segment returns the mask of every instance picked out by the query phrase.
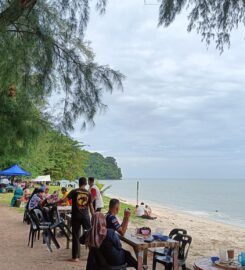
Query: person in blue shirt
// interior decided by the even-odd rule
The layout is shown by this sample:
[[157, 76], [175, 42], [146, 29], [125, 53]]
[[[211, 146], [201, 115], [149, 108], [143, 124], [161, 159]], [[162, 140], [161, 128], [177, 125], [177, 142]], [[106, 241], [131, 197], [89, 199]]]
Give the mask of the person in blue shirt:
[[31, 197], [29, 201], [28, 206], [29, 211], [38, 207], [41, 206], [42, 201], [43, 203], [43, 198], [44, 190], [41, 188], [39, 188]]
[[112, 229], [108, 229], [106, 226], [106, 220], [104, 215], [100, 212], [96, 212], [92, 217], [91, 221], [92, 225], [91, 229], [84, 234], [80, 239], [80, 243], [85, 245], [90, 249], [87, 262], [87, 266], [86, 270], [94, 270], [101, 269], [99, 263], [100, 263], [97, 259], [96, 255], [96, 251], [98, 251], [102, 254], [108, 265], [113, 266], [118, 266], [122, 265], [127, 264], [127, 267], [133, 267], [137, 270], [137, 263], [136, 259], [132, 256], [130, 252], [123, 249], [119, 238], [117, 233]]
[[125, 209], [124, 214], [123, 222], [120, 224], [116, 216], [117, 216], [118, 213], [120, 209], [120, 203], [118, 199], [111, 199], [109, 205], [109, 210], [105, 217], [106, 218], [107, 228], [116, 231], [121, 235], [123, 236], [126, 233], [131, 214], [130, 209]]

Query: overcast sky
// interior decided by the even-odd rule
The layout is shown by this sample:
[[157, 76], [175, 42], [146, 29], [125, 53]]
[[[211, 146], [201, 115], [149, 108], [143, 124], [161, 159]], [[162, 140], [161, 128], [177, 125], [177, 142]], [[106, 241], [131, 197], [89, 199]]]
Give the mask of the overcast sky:
[[95, 118], [96, 126], [83, 132], [78, 129], [72, 135], [77, 139], [89, 145], [88, 150], [97, 151], [106, 156], [114, 156], [122, 170], [124, 178], [132, 177], [177, 178], [245, 178], [245, 155], [244, 151], [245, 145], [245, 49], [244, 30], [233, 34], [231, 48], [226, 50], [222, 55], [212, 47], [207, 50], [205, 43], [201, 43], [201, 37], [194, 33], [187, 33], [185, 16], [178, 17], [175, 23], [168, 28], [157, 28], [158, 6], [144, 5], [144, 0], [110, 0], [105, 15], [101, 17], [93, 11], [87, 33], [86, 39], [92, 41], [91, 45], [96, 54], [96, 61], [102, 64], [107, 64], [127, 75], [124, 84], [124, 92], [116, 91], [111, 95], [104, 95], [104, 101], [108, 106], [108, 110]]

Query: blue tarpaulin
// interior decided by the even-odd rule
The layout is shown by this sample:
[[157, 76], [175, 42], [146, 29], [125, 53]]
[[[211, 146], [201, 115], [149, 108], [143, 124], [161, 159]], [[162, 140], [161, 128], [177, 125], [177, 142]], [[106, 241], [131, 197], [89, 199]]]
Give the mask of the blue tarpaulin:
[[0, 171], [0, 175], [11, 176], [31, 176], [31, 173], [28, 172], [23, 169], [19, 166], [17, 165], [13, 165], [13, 166], [4, 170]]

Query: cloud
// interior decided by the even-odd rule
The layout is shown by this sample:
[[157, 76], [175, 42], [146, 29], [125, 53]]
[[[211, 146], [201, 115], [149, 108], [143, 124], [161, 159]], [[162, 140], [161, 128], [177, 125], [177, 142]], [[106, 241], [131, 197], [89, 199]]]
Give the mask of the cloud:
[[96, 117], [96, 126], [82, 134], [78, 128], [72, 135], [76, 138], [83, 141], [94, 149], [99, 149], [107, 155], [115, 156], [122, 168], [125, 177], [135, 176], [160, 177], [244, 177], [243, 162], [245, 158], [244, 150], [245, 146], [244, 133], [245, 94], [244, 90], [245, 80], [245, 53], [242, 32], [236, 32], [233, 37], [232, 47], [221, 55], [212, 46], [207, 50], [206, 45], [200, 41], [201, 37], [194, 33], [186, 33], [186, 20], [183, 15], [169, 28], [157, 28], [157, 6], [144, 6], [141, 0], [127, 0], [123, 1], [115, 0], [109, 2], [106, 14], [102, 17], [95, 13], [92, 16], [87, 35], [87, 39], [92, 41], [92, 46], [96, 53], [96, 60], [101, 63], [107, 63], [123, 72], [127, 78], [124, 84], [124, 92], [116, 91], [113, 95], [105, 94], [104, 99], [109, 108], [105, 113]]

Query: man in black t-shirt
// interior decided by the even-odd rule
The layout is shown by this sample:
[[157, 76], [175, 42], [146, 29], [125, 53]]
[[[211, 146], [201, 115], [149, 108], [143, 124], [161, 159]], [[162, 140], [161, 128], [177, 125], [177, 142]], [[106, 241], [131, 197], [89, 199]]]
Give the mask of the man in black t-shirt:
[[80, 255], [80, 244], [79, 239], [81, 235], [81, 224], [84, 232], [85, 231], [91, 229], [91, 225], [89, 213], [89, 208], [92, 216], [94, 212], [90, 193], [85, 188], [87, 184], [87, 182], [86, 178], [82, 177], [79, 180], [79, 188], [71, 191], [65, 199], [72, 200], [72, 215], [71, 219], [72, 229], [72, 261], [76, 262], [79, 261]]

